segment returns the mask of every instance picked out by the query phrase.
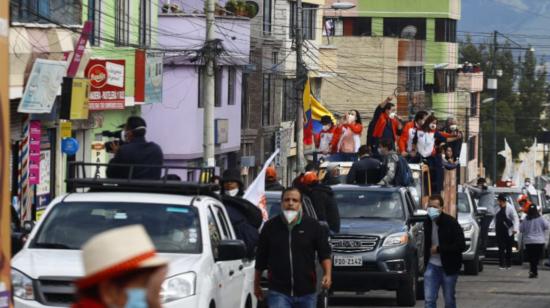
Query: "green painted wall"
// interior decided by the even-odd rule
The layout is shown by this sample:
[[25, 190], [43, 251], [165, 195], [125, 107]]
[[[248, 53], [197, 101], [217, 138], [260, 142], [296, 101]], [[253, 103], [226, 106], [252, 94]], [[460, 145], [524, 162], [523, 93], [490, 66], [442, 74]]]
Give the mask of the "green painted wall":
[[357, 11], [359, 16], [382, 17], [421, 17], [444, 18], [452, 18], [457, 19], [460, 15], [460, 0], [359, 0], [358, 2]]
[[379, 17], [374, 17], [371, 19], [372, 35], [375, 36], [383, 36], [384, 32], [383, 33], [384, 27], [384, 22], [383, 18]]
[[434, 111], [435, 115], [440, 121], [445, 119], [449, 116], [448, 112], [449, 100], [449, 93], [434, 93], [432, 96], [432, 108]]

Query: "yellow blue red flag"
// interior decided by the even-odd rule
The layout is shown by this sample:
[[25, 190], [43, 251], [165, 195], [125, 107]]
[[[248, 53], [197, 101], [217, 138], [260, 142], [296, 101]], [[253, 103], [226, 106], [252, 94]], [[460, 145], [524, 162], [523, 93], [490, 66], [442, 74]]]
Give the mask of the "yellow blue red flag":
[[311, 92], [310, 81], [308, 79], [305, 85], [303, 95], [303, 108], [305, 117], [304, 126], [304, 143], [308, 145], [312, 144], [313, 140], [313, 134], [317, 134], [322, 130], [321, 117], [325, 116], [329, 116], [332, 120], [334, 124], [336, 124], [335, 119], [333, 114], [315, 98]]

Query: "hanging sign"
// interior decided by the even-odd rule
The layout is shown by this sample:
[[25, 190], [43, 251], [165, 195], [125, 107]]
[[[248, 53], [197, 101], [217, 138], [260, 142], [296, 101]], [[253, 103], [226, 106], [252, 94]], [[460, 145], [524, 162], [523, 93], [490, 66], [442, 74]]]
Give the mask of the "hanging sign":
[[78, 151], [79, 147], [79, 143], [77, 139], [73, 138], [64, 138], [61, 143], [61, 148], [62, 152], [70, 156], [75, 155]]
[[120, 110], [125, 108], [125, 60], [105, 60], [91, 59], [88, 64], [85, 70], [85, 75], [90, 81], [89, 104], [89, 110]]

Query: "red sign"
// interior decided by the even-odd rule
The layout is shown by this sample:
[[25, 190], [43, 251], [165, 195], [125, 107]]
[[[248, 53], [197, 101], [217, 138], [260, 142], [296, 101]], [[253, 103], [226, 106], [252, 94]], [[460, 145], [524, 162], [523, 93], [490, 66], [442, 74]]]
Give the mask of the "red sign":
[[86, 67], [85, 72], [86, 77], [90, 80], [89, 105], [89, 110], [117, 110], [124, 109], [125, 105], [125, 60], [103, 60], [91, 59]]
[[35, 185], [40, 184], [40, 154], [41, 132], [41, 122], [38, 120], [30, 120], [29, 131], [29, 185]]
[[86, 21], [83, 28], [81, 35], [75, 47], [75, 51], [67, 72], [67, 77], [75, 77], [78, 70], [79, 65], [82, 59], [88, 38], [91, 33], [93, 29], [93, 21]]

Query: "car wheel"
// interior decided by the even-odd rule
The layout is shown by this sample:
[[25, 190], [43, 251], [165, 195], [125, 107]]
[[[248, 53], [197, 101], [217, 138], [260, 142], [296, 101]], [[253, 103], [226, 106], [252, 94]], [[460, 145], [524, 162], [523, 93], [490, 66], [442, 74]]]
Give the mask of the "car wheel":
[[469, 275], [473, 275], [475, 276], [479, 274], [479, 266], [480, 260], [479, 262], [479, 257], [476, 253], [473, 260], [464, 262], [464, 270], [465, 274]]
[[328, 308], [328, 304], [329, 298], [328, 291], [324, 290], [320, 292], [317, 298], [317, 308]]
[[416, 298], [417, 270], [416, 266], [412, 266], [410, 275], [405, 279], [404, 283], [400, 284], [396, 292], [397, 298], [397, 302], [398, 306], [403, 306], [412, 307], [416, 305]]
[[481, 259], [478, 264], [479, 272], [479, 273], [483, 272], [484, 268], [484, 263]]

